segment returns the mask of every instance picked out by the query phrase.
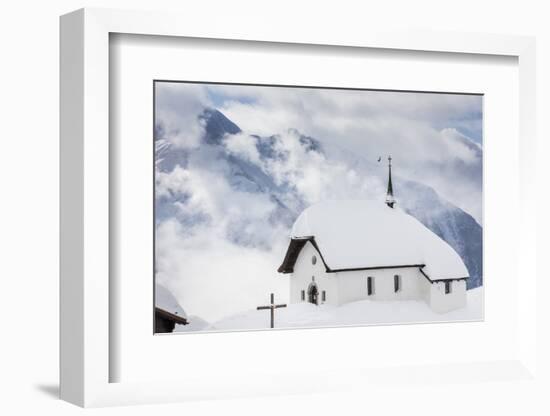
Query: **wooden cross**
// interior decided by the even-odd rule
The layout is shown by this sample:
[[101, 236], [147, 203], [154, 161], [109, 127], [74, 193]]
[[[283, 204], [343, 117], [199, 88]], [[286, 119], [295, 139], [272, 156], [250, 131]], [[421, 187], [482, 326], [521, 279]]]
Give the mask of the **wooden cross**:
[[265, 310], [270, 309], [271, 313], [271, 323], [270, 327], [274, 329], [274, 313], [275, 309], [287, 307], [287, 305], [286, 304], [282, 304], [276, 305], [274, 302], [274, 295], [272, 292], [270, 295], [270, 303], [272, 304], [265, 306], [259, 306], [258, 305], [257, 310]]

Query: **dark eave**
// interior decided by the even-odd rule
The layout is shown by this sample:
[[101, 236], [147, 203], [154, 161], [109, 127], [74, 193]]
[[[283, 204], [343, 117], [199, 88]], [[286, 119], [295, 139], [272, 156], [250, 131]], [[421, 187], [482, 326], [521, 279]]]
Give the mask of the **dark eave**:
[[466, 280], [470, 278], [468, 277], [455, 278], [445, 279], [432, 279], [427, 275], [423, 269], [424, 268], [421, 268], [419, 269], [422, 275], [431, 283], [435, 283], [447, 281], [457, 281]]
[[302, 238], [291, 238], [290, 242], [282, 264], [278, 269], [278, 273], [293, 273], [295, 264], [297, 260], [298, 256], [302, 249], [308, 241], [312, 241], [313, 246], [317, 246], [314, 242], [314, 237], [304, 237]]
[[177, 324], [187, 325], [188, 323], [187, 319], [184, 318], [180, 316], [167, 311], [158, 307], [155, 307], [155, 315], [161, 317]]
[[334, 273], [344, 271], [354, 271], [371, 270], [388, 269], [411, 268], [420, 268], [426, 266], [423, 264], [411, 264], [407, 265], [402, 265], [382, 266], [360, 267], [356, 268], [352, 268], [332, 269], [326, 271], [329, 273]]
[[451, 280], [466, 280], [470, 277], [465, 277], [449, 279], [431, 279], [424, 271], [425, 264], [412, 264], [400, 265], [363, 267], [353, 268], [331, 269], [327, 264], [313, 236], [306, 236], [308, 237], [291, 238], [285, 257], [282, 264], [278, 269], [278, 273], [293, 273], [294, 269], [294, 266], [301, 251], [308, 241], [315, 247], [325, 267], [327, 273], [333, 273], [347, 271], [377, 270], [386, 269], [413, 268], [418, 268], [423, 276], [431, 283], [434, 283]]

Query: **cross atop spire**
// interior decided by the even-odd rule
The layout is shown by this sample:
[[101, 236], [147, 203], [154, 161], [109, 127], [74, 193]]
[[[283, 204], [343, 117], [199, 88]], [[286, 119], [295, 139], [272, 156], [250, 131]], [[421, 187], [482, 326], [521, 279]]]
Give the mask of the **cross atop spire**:
[[387, 205], [391, 208], [393, 208], [393, 207], [396, 202], [396, 201], [393, 194], [393, 189], [391, 173], [392, 163], [391, 165], [392, 159], [391, 155], [390, 157], [389, 155], [388, 160], [389, 174], [388, 178], [388, 182], [387, 193], [385, 201]]

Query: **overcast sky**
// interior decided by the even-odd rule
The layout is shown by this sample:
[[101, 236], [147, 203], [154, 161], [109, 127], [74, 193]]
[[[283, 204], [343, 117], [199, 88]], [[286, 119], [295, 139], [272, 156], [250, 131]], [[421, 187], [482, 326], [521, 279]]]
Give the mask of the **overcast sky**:
[[[207, 96], [213, 106], [226, 111], [228, 116], [246, 124], [244, 128], [266, 133], [277, 128], [292, 126], [301, 130], [309, 130], [309, 134], [317, 133], [324, 138], [339, 137], [354, 125], [356, 128], [369, 127], [369, 123], [384, 118], [391, 120], [414, 121], [419, 125], [426, 124], [437, 130], [453, 128], [479, 144], [482, 140], [482, 97], [478, 95], [468, 95], [396, 92], [384, 91], [269, 87], [233, 85], [211, 85], [205, 87]], [[267, 125], [266, 116], [272, 121]], [[334, 119], [324, 121], [325, 117]], [[269, 110], [270, 114], [265, 114], [265, 110]], [[244, 117], [252, 115], [256, 117]]]

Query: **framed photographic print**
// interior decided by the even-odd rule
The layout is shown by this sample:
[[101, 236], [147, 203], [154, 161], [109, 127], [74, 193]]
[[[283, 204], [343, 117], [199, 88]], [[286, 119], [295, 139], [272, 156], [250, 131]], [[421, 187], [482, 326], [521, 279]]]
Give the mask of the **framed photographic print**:
[[[532, 38], [498, 35], [369, 31], [327, 35], [324, 28], [313, 26], [306, 36], [296, 27], [283, 31], [271, 24], [251, 25], [245, 37], [229, 21], [208, 29], [191, 15], [82, 9], [61, 18], [61, 397], [81, 407], [338, 391], [371, 391], [374, 409], [394, 394], [433, 394], [433, 382], [441, 389], [475, 389], [484, 382], [537, 383], [536, 371], [536, 219], [529, 207], [537, 203], [534, 185], [534, 42]], [[444, 405], [445, 393], [432, 399]]]

